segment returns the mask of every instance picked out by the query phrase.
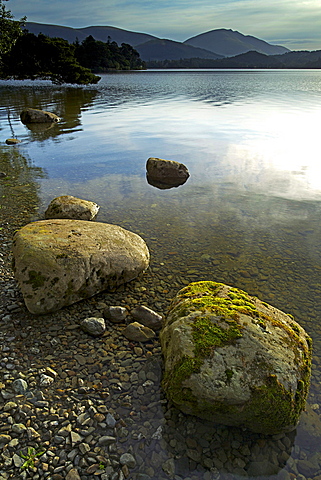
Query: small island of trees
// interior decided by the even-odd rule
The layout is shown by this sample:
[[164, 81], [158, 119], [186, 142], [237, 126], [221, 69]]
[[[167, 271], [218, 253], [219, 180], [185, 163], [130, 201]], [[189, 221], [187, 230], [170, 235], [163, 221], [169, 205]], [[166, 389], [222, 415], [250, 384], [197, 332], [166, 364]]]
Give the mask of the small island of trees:
[[80, 43], [77, 41], [72, 44], [61, 38], [51, 38], [42, 34], [35, 35], [24, 29], [26, 18], [22, 18], [18, 21], [14, 20], [11, 11], [6, 9], [3, 2], [9, 0], [0, 0], [0, 79], [48, 79], [57, 84], [67, 83], [82, 84], [96, 84], [101, 78], [95, 74], [115, 70], [129, 70], [146, 69], [145, 63], [141, 60], [138, 52], [131, 46], [124, 43], [120, 46], [115, 42], [111, 42], [108, 38], [107, 42], [96, 41], [91, 35]]

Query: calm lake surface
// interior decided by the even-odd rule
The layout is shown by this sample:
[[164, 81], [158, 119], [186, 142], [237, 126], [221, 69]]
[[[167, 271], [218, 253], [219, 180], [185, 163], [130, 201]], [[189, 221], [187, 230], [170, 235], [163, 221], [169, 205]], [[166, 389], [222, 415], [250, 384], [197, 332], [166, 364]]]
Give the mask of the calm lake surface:
[[[26, 190], [27, 198], [43, 213], [51, 199], [64, 193], [97, 202], [102, 207], [97, 220], [120, 225], [139, 234], [146, 240], [151, 252], [151, 266], [160, 273], [156, 287], [174, 294], [190, 281], [213, 280], [236, 286], [293, 315], [312, 337], [314, 342], [313, 374], [309, 402], [315, 415], [321, 414], [321, 160], [320, 137], [321, 113], [321, 70], [249, 71], [154, 71], [105, 74], [95, 87], [54, 86], [45, 82], [0, 82], [0, 155], [19, 167], [33, 189]], [[150, 156], [183, 162], [189, 168], [190, 178], [181, 187], [162, 190], [146, 182], [145, 163]], [[283, 479], [296, 478], [291, 459], [316, 465], [305, 478], [314, 478], [321, 473], [321, 440], [301, 433], [299, 427], [290, 449], [288, 461], [278, 474]], [[27, 128], [20, 121], [19, 114], [26, 106], [55, 112], [63, 120], [52, 128], [40, 127]], [[4, 140], [15, 135], [22, 143], [15, 147], [5, 145]]]

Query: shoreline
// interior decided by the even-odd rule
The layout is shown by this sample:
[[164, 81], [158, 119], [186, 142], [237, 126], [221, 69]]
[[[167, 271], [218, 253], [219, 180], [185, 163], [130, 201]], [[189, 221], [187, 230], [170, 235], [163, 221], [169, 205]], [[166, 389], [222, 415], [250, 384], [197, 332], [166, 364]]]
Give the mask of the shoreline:
[[[13, 226], [6, 222], [1, 223], [0, 235], [6, 249], [0, 259], [1, 310], [0, 327], [1, 360], [0, 365], [0, 455], [4, 463], [0, 470], [0, 480], [31, 478], [57, 480], [125, 480], [233, 480], [237, 474], [246, 477], [261, 473], [263, 468], [267, 468], [266, 475], [279, 472], [290, 458], [296, 432], [268, 437], [233, 428], [216, 425], [182, 413], [168, 403], [161, 388], [162, 362], [158, 336], [144, 344], [129, 341], [121, 334], [125, 324], [113, 324], [106, 322], [106, 333], [101, 337], [90, 337], [80, 329], [79, 324], [85, 317], [100, 316], [107, 305], [123, 305], [130, 311], [141, 303], [163, 314], [169, 301], [167, 292], [163, 297], [156, 291], [157, 275], [152, 266], [135, 280], [121, 287], [114, 293], [105, 292], [51, 314], [35, 316], [27, 311], [15, 282], [11, 268], [11, 242], [13, 231], [28, 222], [16, 219]], [[300, 473], [300, 480], [314, 476], [303, 476], [299, 462], [302, 449], [295, 445], [296, 458], [281, 478], [292, 480]], [[30, 448], [38, 455], [27, 471], [21, 468]], [[16, 390], [17, 380], [26, 382], [26, 391]]]

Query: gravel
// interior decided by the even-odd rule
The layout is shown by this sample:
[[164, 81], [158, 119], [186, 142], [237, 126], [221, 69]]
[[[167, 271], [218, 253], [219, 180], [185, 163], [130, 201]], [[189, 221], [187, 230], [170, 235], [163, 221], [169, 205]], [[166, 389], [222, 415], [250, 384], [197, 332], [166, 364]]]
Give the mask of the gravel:
[[[173, 278], [157, 266], [153, 266], [136, 280], [111, 293], [104, 293], [49, 315], [33, 316], [26, 310], [23, 300], [14, 280], [11, 265], [11, 242], [14, 231], [25, 223], [27, 218], [11, 213], [13, 218], [0, 224], [0, 239], [2, 247], [0, 255], [0, 480], [18, 479], [83, 480], [91, 479], [112, 480], [130, 479], [135, 480], [228, 480], [255, 475], [279, 475], [282, 480], [317, 478], [321, 475], [321, 456], [315, 451], [320, 440], [320, 432], [307, 440], [305, 448], [294, 445], [296, 431], [286, 435], [266, 437], [241, 430], [219, 426], [183, 414], [167, 402], [161, 389], [162, 361], [158, 335], [144, 343], [131, 341], [123, 335], [123, 328], [133, 320], [129, 312], [120, 324], [105, 319], [106, 330], [98, 338], [82, 331], [81, 324], [85, 318], [102, 318], [109, 306], [120, 306], [130, 312], [139, 305], [146, 305], [160, 315], [165, 315], [171, 298], [180, 287]], [[319, 403], [315, 403], [314, 408], [318, 412]]]

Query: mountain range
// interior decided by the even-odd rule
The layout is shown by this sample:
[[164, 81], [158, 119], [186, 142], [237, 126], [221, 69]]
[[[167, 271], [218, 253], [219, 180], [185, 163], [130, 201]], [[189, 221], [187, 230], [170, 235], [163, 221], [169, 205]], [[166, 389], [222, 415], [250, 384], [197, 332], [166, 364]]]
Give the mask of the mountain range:
[[265, 55], [274, 55], [283, 54], [290, 51], [290, 50], [282, 46], [270, 44], [253, 36], [243, 35], [242, 33], [228, 29], [218, 29], [209, 31], [190, 38], [182, 42], [177, 42], [172, 40], [159, 38], [149, 34], [134, 32], [110, 26], [92, 26], [81, 28], [75, 28], [55, 25], [26, 22], [26, 30], [37, 35], [41, 33], [50, 37], [58, 37], [66, 39], [71, 43], [77, 40], [80, 42], [90, 35], [96, 40], [105, 42], [110, 41], [114, 41], [119, 45], [122, 43], [127, 43], [133, 46], [139, 52], [141, 59], [147, 62], [154, 61], [188, 59], [192, 58], [211, 59], [220, 59], [225, 57], [229, 57], [241, 54], [254, 50]]

